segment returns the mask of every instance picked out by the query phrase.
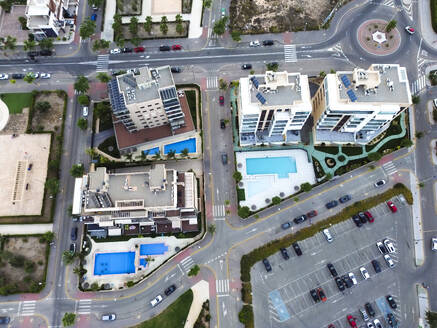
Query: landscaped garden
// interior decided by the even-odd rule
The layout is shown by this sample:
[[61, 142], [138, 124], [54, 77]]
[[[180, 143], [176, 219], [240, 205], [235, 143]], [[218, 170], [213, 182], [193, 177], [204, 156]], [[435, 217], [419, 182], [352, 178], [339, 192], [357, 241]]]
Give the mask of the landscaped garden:
[[13, 114], [22, 113], [23, 108], [30, 108], [32, 103], [33, 97], [32, 93], [4, 93], [6, 94], [1, 94], [1, 98], [5, 103], [8, 107], [10, 114]]

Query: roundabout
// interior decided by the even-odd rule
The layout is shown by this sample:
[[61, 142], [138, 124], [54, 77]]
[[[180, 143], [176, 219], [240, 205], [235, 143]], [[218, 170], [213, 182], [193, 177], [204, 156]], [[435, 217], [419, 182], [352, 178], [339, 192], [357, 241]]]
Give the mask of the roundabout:
[[357, 41], [361, 48], [371, 55], [382, 56], [386, 56], [391, 55], [399, 49], [401, 42], [401, 36], [399, 30], [395, 27], [387, 32], [387, 27], [389, 23], [387, 21], [380, 19], [371, 19], [363, 22], [357, 29]]

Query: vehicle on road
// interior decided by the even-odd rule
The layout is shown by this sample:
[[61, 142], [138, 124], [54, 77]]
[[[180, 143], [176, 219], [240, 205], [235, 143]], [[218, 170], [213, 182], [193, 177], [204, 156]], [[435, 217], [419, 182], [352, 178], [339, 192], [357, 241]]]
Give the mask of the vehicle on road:
[[433, 99], [433, 104], [435, 109], [437, 109], [437, 98]]
[[122, 51], [118, 48], [114, 48], [116, 49], [111, 49], [110, 52], [110, 54], [120, 54], [121, 52]]
[[357, 285], [357, 280], [354, 274], [355, 273], [350, 272], [348, 275], [353, 284], [353, 285]]
[[303, 253], [300, 247], [297, 242], [294, 242], [292, 245], [293, 248], [297, 256], [301, 256]]
[[182, 50], [182, 46], [178, 44], [174, 45], [173, 44], [171, 48], [173, 48], [171, 49], [175, 51]]
[[327, 267], [333, 277], [337, 277], [338, 275], [338, 274], [333, 264], [331, 263], [329, 263], [328, 262]]
[[220, 121], [220, 127], [221, 129], [225, 129], [226, 127], [225, 121], [226, 120], [222, 119]]
[[226, 15], [226, 9], [225, 8], [221, 8], [221, 18], [224, 18]]
[[0, 80], [6, 80], [10, 77], [9, 76], [8, 74], [0, 74]]
[[353, 222], [355, 223], [357, 227], [362, 227], [363, 225], [363, 224], [360, 219], [358, 215], [354, 214], [352, 217]]
[[324, 229], [323, 232], [324, 235], [327, 241], [327, 242], [331, 243], [333, 240], [333, 238], [329, 230], [330, 229]]
[[375, 316], [375, 312], [372, 306], [368, 301], [365, 305], [365, 308], [370, 317], [374, 317]]
[[103, 314], [101, 318], [102, 321], [112, 321], [116, 320], [116, 314], [112, 313], [108, 314]]
[[367, 223], [367, 218], [364, 214], [363, 212], [359, 212], [358, 215], [360, 219], [360, 220], [363, 224]]
[[411, 35], [415, 34], [415, 30], [414, 28], [410, 26], [406, 26], [405, 29], [405, 31]]
[[366, 280], [370, 278], [370, 275], [365, 267], [362, 267], [359, 269], [362, 276], [364, 280]]
[[171, 50], [170, 46], [166, 45], [161, 45], [159, 48], [160, 51], [169, 51]]
[[26, 76], [23, 74], [19, 73], [15, 73], [11, 75], [11, 78], [14, 79], [22, 79]]
[[257, 40], [253, 41], [252, 40], [249, 44], [250, 47], [256, 47], [260, 46], [260, 42]]
[[241, 67], [243, 70], [252, 69], [252, 64], [243, 64]]
[[338, 204], [339, 203], [335, 200], [333, 200], [329, 202], [325, 205], [327, 209], [330, 209], [336, 207]]
[[71, 230], [71, 239], [72, 241], [76, 241], [77, 239], [78, 228], [77, 227], [73, 227]]
[[386, 298], [387, 301], [389, 305], [392, 309], [396, 309], [397, 308], [397, 304], [396, 302], [391, 295], [387, 295]]
[[227, 164], [228, 160], [228, 155], [226, 153], [222, 153], [221, 156], [222, 164], [225, 165]]
[[83, 117], [87, 117], [89, 112], [89, 110], [87, 106], [83, 107], [83, 113], [82, 111]]
[[8, 316], [0, 316], [0, 324], [9, 324], [10, 320], [10, 317]]
[[388, 253], [387, 249], [385, 247], [382, 242], [377, 242], [376, 245], [379, 251], [382, 255], [384, 255]]
[[369, 319], [369, 317], [366, 311], [365, 310], [360, 308], [359, 311], [364, 321], [368, 321]]
[[395, 264], [392, 258], [387, 254], [385, 256], [384, 254], [384, 259], [389, 267], [391, 268], [395, 267]]
[[295, 224], [299, 224], [303, 222], [307, 219], [306, 215], [302, 215], [300, 216], [293, 219], [295, 220], [293, 220]]
[[292, 225], [292, 223], [290, 222], [286, 222], [282, 224], [281, 227], [281, 228], [285, 230], [290, 228]]
[[43, 49], [38, 53], [42, 56], [51, 56], [53, 52], [51, 51], [53, 50]]
[[326, 295], [321, 287], [317, 288], [317, 294], [319, 298], [322, 302], [326, 302], [327, 300], [327, 299]]
[[396, 250], [393, 244], [389, 239], [385, 239], [383, 242], [385, 247], [388, 251], [390, 253], [395, 253], [396, 251]]
[[71, 243], [70, 246], [69, 250], [71, 251], [69, 252], [73, 254], [76, 253], [76, 243]]
[[320, 299], [318, 295], [316, 290], [315, 289], [311, 289], [313, 290], [310, 290], [310, 294], [315, 303], [317, 303], [321, 300]]
[[375, 326], [375, 328], [383, 328], [382, 324], [381, 323], [378, 319], [374, 319], [373, 322]]
[[269, 259], [263, 259], [262, 261], [267, 272], [271, 272], [272, 270], [272, 268], [268, 260]]
[[174, 73], [180, 73], [182, 72], [182, 68], [181, 67], [173, 66], [175, 67], [171, 67], [171, 72]]
[[166, 296], [168, 296], [173, 293], [176, 289], [176, 285], [172, 284], [174, 285], [169, 286], [164, 292]]
[[366, 327], [369, 328], [375, 328], [375, 327], [372, 322], [367, 322]]
[[397, 208], [392, 201], [387, 201], [387, 203], [386, 203], [389, 208], [393, 213], [397, 212]]
[[274, 40], [263, 40], [263, 46], [270, 46], [274, 45]]
[[369, 223], [373, 223], [374, 222], [374, 218], [370, 212], [369, 211], [365, 211], [364, 214], [366, 217]]
[[433, 251], [437, 251], [437, 237], [433, 237], [431, 240], [431, 250]]
[[41, 73], [40, 76], [41, 79], [49, 79], [51, 78], [51, 74], [49, 73]]
[[387, 320], [388, 324], [392, 327], [396, 327], [397, 325], [397, 321], [393, 314], [392, 313], [388, 313], [387, 316]]
[[379, 273], [381, 272], [381, 268], [379, 262], [376, 260], [372, 260], [371, 262], [374, 269], [375, 273]]
[[350, 326], [350, 327], [355, 328], [357, 328], [357, 325], [355, 320], [357, 320], [351, 315], [347, 315], [347, 320]]
[[340, 291], [344, 291], [345, 289], [345, 285], [342, 279], [343, 278], [337, 277], [336, 276], [335, 281], [336, 283], [338, 288]]
[[318, 215], [318, 212], [315, 210], [313, 210], [309, 212], [305, 215], [309, 218], [312, 218]]
[[378, 181], [373, 185], [376, 187], [380, 187], [386, 184], [386, 181], [383, 179]]
[[219, 104], [222, 106], [224, 106], [224, 96], [220, 96], [219, 99]]
[[145, 47], [141, 46], [136, 47], [134, 48], [134, 52], [137, 53], [143, 52], [145, 51]]
[[351, 196], [349, 195], [345, 195], [341, 197], [340, 196], [339, 201], [340, 203], [344, 203], [350, 200], [351, 200]]
[[281, 255], [282, 255], [285, 260], [288, 260], [289, 259], [289, 255], [286, 249], [284, 248], [280, 248]]
[[153, 306], [151, 307], [154, 307], [160, 303], [162, 302], [163, 298], [161, 295], [157, 295], [151, 302], [150, 300], [150, 304]]
[[91, 21], [96, 21], [97, 19], [97, 14], [92, 14], [91, 17]]

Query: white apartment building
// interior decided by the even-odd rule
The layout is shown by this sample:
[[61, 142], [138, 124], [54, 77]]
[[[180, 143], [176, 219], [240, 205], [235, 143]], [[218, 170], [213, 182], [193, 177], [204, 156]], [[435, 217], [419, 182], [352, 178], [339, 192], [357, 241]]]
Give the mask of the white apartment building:
[[240, 79], [239, 88], [238, 108], [240, 143], [241, 146], [268, 144], [297, 143], [301, 141], [300, 132], [312, 111], [310, 92], [309, 88], [308, 77], [299, 73], [278, 72], [268, 71], [265, 74], [253, 75]]
[[31, 30], [34, 35], [36, 40], [40, 40], [47, 37], [55, 37], [59, 36], [60, 32], [63, 31], [66, 25], [74, 25], [75, 21], [75, 12], [78, 5], [78, 0], [28, 0], [26, 9], [27, 27]]
[[356, 68], [352, 71], [342, 71], [327, 75], [312, 100], [313, 104], [313, 113], [315, 124], [315, 143], [358, 144], [366, 144], [388, 128], [392, 120], [412, 104], [410, 89], [406, 69], [396, 64], [373, 64], [367, 69]]

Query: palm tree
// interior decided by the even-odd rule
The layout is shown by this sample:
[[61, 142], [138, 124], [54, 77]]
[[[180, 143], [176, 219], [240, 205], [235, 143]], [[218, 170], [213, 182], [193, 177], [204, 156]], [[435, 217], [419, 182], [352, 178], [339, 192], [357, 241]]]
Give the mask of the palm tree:
[[70, 250], [65, 250], [62, 255], [63, 260], [66, 265], [73, 263], [76, 256], [76, 254], [69, 251]]
[[25, 40], [24, 43], [24, 49], [25, 51], [29, 51], [33, 50], [36, 46], [36, 42], [33, 40]]
[[149, 153], [149, 150], [145, 151], [142, 151], [139, 156], [136, 156], [136, 158], [141, 160], [142, 162], [146, 161], [148, 153]]
[[175, 158], [176, 152], [175, 150], [170, 150], [167, 155], [167, 157], [168, 159]]
[[78, 276], [80, 275], [82, 271], [80, 267], [78, 266], [77, 266], [73, 268], [73, 273], [78, 275]]
[[184, 157], [188, 157], [189, 151], [189, 149], [188, 148], [184, 148], [181, 152], [181, 155]]
[[90, 159], [94, 159], [98, 155], [95, 149], [93, 148], [87, 148], [85, 151], [87, 155], [88, 155], [92, 158]]
[[159, 150], [154, 154], [153, 158], [157, 160], [158, 159], [162, 158], [161, 157], [160, 151]]
[[132, 153], [128, 154], [125, 155], [128, 161], [131, 162], [132, 161], [132, 157], [133, 157]]

